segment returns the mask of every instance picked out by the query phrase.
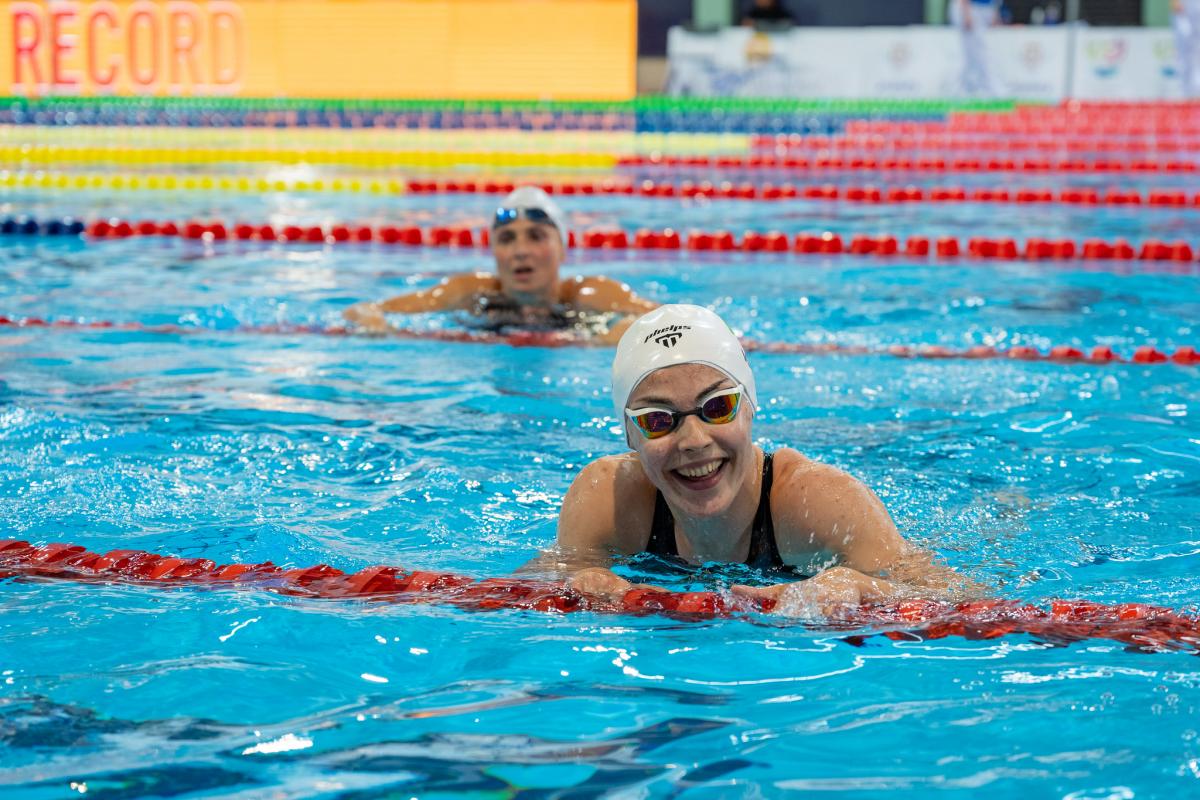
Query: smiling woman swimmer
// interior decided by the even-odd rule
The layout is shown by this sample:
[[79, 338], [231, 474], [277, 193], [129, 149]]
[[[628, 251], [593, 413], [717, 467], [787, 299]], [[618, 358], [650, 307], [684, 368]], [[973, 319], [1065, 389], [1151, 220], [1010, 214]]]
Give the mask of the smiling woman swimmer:
[[598, 343], [614, 344], [636, 316], [655, 308], [657, 304], [636, 296], [626, 284], [601, 276], [560, 279], [560, 269], [569, 235], [562, 210], [542, 189], [526, 185], [510, 193], [496, 211], [492, 222], [491, 246], [496, 266], [496, 273], [475, 272], [450, 276], [434, 287], [375, 302], [358, 303], [345, 311], [343, 316], [370, 332], [386, 332], [389, 328], [385, 313], [418, 313], [461, 310], [469, 314], [471, 324], [494, 332], [531, 331], [561, 332], [569, 336], [585, 336]]
[[834, 617], [841, 607], [908, 597], [942, 597], [969, 589], [967, 580], [904, 539], [876, 494], [852, 476], [786, 447], [770, 454], [752, 443], [751, 426], [757, 407], [755, 378], [739, 340], [715, 313], [695, 305], [665, 305], [633, 321], [619, 342], [612, 367], [613, 401], [632, 452], [599, 458], [580, 471], [565, 497], [559, 519], [556, 547], [523, 568], [565, 575], [576, 590], [617, 599], [635, 585], [611, 571], [614, 558], [646, 552], [693, 565], [720, 562], [745, 564], [764, 573], [791, 574], [786, 582], [760, 587], [734, 585], [731, 591], [745, 598], [775, 599], [781, 613], [806, 617]]

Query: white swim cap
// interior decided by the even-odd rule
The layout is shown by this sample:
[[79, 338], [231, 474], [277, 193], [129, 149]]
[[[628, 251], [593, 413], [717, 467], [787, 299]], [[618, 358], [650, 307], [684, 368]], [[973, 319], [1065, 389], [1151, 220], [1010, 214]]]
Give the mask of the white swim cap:
[[536, 222], [547, 221], [557, 229], [565, 248], [569, 241], [569, 232], [567, 227], [565, 214], [555, 201], [541, 188], [527, 185], [519, 187], [506, 196], [497, 210], [492, 224], [493, 229], [501, 227], [519, 216]]
[[625, 409], [631, 395], [644, 378], [654, 371], [679, 364], [704, 364], [724, 373], [732, 380], [743, 385], [752, 407], [757, 409], [754, 377], [744, 351], [737, 337], [723, 320], [713, 312], [700, 306], [685, 304], [669, 304], [660, 307], [640, 317], [626, 330], [617, 346], [612, 373], [613, 399], [618, 420], [625, 421]]

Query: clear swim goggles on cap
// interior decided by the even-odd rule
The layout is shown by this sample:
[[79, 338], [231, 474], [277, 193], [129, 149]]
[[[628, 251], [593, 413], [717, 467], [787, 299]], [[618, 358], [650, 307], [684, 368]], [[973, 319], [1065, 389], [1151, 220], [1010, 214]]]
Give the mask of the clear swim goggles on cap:
[[703, 399], [700, 406], [690, 411], [678, 411], [655, 407], [632, 409], [626, 408], [625, 412], [647, 439], [656, 439], [671, 433], [679, 427], [685, 417], [695, 415], [708, 424], [719, 425], [728, 424], [736, 418], [745, 388], [740, 384], [735, 387], [716, 391]]
[[558, 228], [551, 215], [541, 208], [531, 207], [500, 207], [496, 211], [492, 226], [493, 229], [500, 228], [513, 222], [519, 218], [523, 217], [531, 222], [548, 224]]

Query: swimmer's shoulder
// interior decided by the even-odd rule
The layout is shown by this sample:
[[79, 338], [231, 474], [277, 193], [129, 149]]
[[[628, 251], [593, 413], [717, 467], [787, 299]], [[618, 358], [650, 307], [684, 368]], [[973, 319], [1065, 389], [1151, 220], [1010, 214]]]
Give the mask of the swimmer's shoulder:
[[832, 490], [836, 490], [848, 483], [858, 484], [857, 479], [840, 469], [808, 457], [794, 449], [785, 447], [774, 451], [773, 459], [772, 503], [789, 501], [807, 504], [823, 502]]
[[812, 486], [820, 488], [831, 482], [856, 479], [848, 473], [830, 465], [809, 457], [791, 447], [782, 447], [773, 454], [772, 463], [774, 487], [798, 485]]
[[628, 453], [602, 457], [585, 466], [575, 479], [564, 502], [562, 519], [579, 533], [589, 539], [600, 538], [607, 540], [603, 543], [625, 553], [635, 553], [643, 550], [648, 540], [653, 515], [656, 490], [646, 475], [635, 453]]
[[499, 281], [495, 277], [483, 272], [470, 272], [450, 275], [431, 287], [387, 298], [378, 304], [378, 309], [383, 312], [402, 313], [421, 313], [464, 309], [473, 305], [479, 295], [490, 292], [498, 291]]
[[854, 476], [834, 466], [809, 458], [790, 448], [783, 448], [775, 453], [771, 505], [778, 546], [784, 555], [818, 551], [838, 552], [846, 548], [845, 538], [856, 526], [864, 534], [876, 528], [895, 531], [883, 506], [871, 490]]
[[575, 276], [560, 282], [559, 299], [561, 303], [582, 310], [603, 312], [644, 313], [657, 305], [634, 295], [628, 284], [603, 276]]
[[489, 272], [460, 272], [445, 279], [442, 283], [446, 287], [451, 287], [462, 291], [467, 294], [482, 294], [500, 290], [500, 279]]
[[655, 488], [645, 473], [637, 456], [632, 451], [624, 454], [604, 456], [593, 461], [581, 470], [574, 483], [573, 488], [577, 486], [588, 494], [633, 501], [645, 497], [653, 499]]
[[458, 305], [468, 306], [474, 304], [478, 297], [497, 293], [501, 291], [501, 285], [499, 279], [493, 274], [486, 272], [475, 272], [461, 273], [449, 276], [440, 285], [445, 288], [448, 297], [456, 301]]
[[781, 479], [789, 479], [794, 476], [805, 475], [826, 466], [789, 447], [782, 447], [773, 451], [773, 472], [775, 485], [779, 483]]

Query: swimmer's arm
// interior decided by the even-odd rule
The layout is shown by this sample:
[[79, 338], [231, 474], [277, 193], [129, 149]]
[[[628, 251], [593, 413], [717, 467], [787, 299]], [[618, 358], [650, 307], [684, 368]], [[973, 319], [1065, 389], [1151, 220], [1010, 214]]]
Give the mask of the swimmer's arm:
[[496, 279], [487, 273], [466, 273], [446, 278], [434, 287], [389, 298], [379, 302], [362, 302], [349, 307], [343, 315], [347, 320], [357, 323], [370, 330], [386, 330], [388, 326], [383, 314], [388, 313], [421, 313], [467, 309], [479, 294], [494, 290]]
[[645, 543], [629, 533], [649, 529], [650, 520], [639, 513], [646, 500], [637, 496], [646, 492], [636, 473], [641, 468], [631, 456], [612, 456], [599, 459], [585, 467], [576, 478], [563, 501], [555, 546], [522, 567], [518, 572], [537, 572], [543, 575], [566, 580], [569, 585], [580, 591], [617, 600], [635, 585], [612, 572], [613, 555], [635, 553], [643, 549]]
[[614, 555], [636, 553], [638, 546], [623, 541], [620, 532], [616, 499], [621, 472], [627, 468], [620, 457], [606, 457], [597, 460], [583, 468], [573, 482], [565, 497], [560, 511], [555, 549], [562, 562], [563, 573], [570, 574], [582, 569], [611, 566]]
[[566, 578], [578, 570], [598, 567], [607, 569], [612, 564], [613, 544], [616, 539], [615, 528], [615, 513], [611, 503], [602, 502], [604, 493], [613, 490], [615, 470], [603, 458], [585, 467], [574, 480], [565, 497], [560, 511], [555, 544], [519, 569], [521, 573], [538, 572], [548, 577]]
[[772, 505], [781, 553], [803, 553], [824, 552], [832, 555], [832, 566], [842, 567], [879, 582], [877, 587], [864, 586], [872, 599], [895, 599], [914, 596], [940, 596], [975, 592], [978, 588], [969, 579], [947, 566], [937, 562], [931, 554], [909, 543], [900, 535], [894, 522], [881, 501], [867, 486], [841, 470], [814, 461], [797, 465], [781, 477], [780, 491], [773, 494]]

